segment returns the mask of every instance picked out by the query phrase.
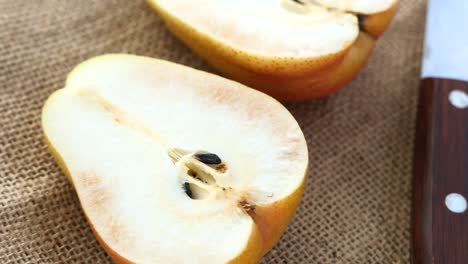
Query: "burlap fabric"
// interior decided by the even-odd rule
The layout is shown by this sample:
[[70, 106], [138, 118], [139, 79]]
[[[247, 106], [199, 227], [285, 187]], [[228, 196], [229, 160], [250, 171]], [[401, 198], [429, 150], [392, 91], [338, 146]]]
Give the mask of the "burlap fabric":
[[[168, 32], [157, 15], [141, 0], [85, 0], [0, 0], [0, 263], [111, 263], [110, 259], [97, 242], [86, 222], [73, 189], [46, 149], [40, 127], [40, 110], [48, 95], [63, 86], [66, 75], [76, 64], [89, 57], [109, 52], [125, 52], [161, 58], [210, 71], [209, 67]], [[398, 14], [386, 35], [380, 40], [368, 65], [354, 82], [338, 93], [325, 99], [306, 103], [285, 104], [302, 126], [310, 148], [311, 170], [304, 199], [291, 225], [279, 243], [264, 259], [262, 263], [409, 263], [409, 231], [411, 184], [411, 162], [425, 7], [424, 0], [406, 0], [401, 3]]]

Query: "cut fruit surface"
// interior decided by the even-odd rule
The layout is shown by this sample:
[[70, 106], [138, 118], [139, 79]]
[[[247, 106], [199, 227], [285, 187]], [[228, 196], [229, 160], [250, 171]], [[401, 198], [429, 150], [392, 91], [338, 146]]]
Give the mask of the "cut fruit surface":
[[[211, 38], [228, 45], [235, 49], [239, 49], [252, 54], [270, 57], [297, 57], [322, 56], [337, 53], [348, 47], [354, 40], [359, 32], [357, 18], [353, 15], [341, 12], [330, 12], [325, 8], [316, 5], [306, 6], [293, 1], [249, 0], [223, 1], [203, 0], [196, 2], [165, 0], [157, 2], [167, 10], [171, 10], [175, 16], [183, 18], [184, 22], [194, 27]], [[198, 5], [203, 7], [202, 12], [194, 12], [193, 8]]]
[[[255, 1], [243, 0], [202, 0], [198, 1], [166, 0], [148, 0], [164, 20], [170, 29], [190, 47], [225, 75], [281, 99], [302, 100], [326, 95], [336, 90], [354, 77], [367, 60], [375, 40], [385, 31], [396, 10], [396, 0], [299, 0], [259, 0]], [[372, 45], [364, 45], [366, 50], [353, 53], [356, 58], [347, 55], [357, 44], [360, 34], [370, 35], [372, 41]], [[281, 84], [291, 81], [303, 80], [308, 78], [320, 83], [319, 88], [310, 85], [311, 81], [307, 81], [300, 87], [291, 87]], [[349, 69], [336, 72], [337, 65], [348, 65]], [[320, 78], [324, 75], [333, 74], [335, 79], [332, 83], [326, 78]], [[277, 79], [283, 80], [280, 85], [270, 85]], [[359, 61], [360, 63], [343, 62], [343, 60]]]
[[329, 8], [333, 8], [344, 11], [361, 14], [374, 14], [382, 12], [387, 10], [391, 8], [395, 4], [396, 0], [303, 0], [304, 3], [315, 3]]
[[43, 129], [52, 152], [74, 185], [84, 211], [95, 234], [108, 253], [119, 263], [254, 263], [274, 245], [286, 227], [300, 200], [303, 191], [308, 162], [306, 142], [298, 124], [287, 110], [272, 98], [240, 84], [206, 73], [164, 61], [128, 55], [105, 55], [85, 62], [76, 67], [69, 76], [65, 88], [54, 93], [46, 102], [42, 116]]

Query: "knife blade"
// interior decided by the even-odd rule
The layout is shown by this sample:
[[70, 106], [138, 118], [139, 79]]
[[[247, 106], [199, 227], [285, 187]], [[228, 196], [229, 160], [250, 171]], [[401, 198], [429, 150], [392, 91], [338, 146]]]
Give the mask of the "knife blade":
[[421, 75], [422, 79], [420, 91], [416, 129], [413, 174], [412, 221], [412, 264], [468, 264], [468, 214], [467, 210], [468, 188], [468, 1], [460, 0], [429, 0], [426, 23], [426, 28]]

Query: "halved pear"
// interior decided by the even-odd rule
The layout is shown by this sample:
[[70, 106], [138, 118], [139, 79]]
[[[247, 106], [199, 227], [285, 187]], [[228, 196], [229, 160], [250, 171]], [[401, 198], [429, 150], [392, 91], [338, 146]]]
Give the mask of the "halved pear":
[[98, 240], [117, 263], [255, 263], [276, 243], [293, 215], [303, 193], [308, 164], [307, 146], [301, 129], [291, 114], [277, 101], [266, 95], [237, 83], [217, 76], [165, 61], [129, 55], [104, 55], [85, 62], [76, 67], [68, 77], [65, 88], [57, 91], [47, 100], [42, 113], [43, 130], [52, 153], [75, 187], [84, 212]]
[[373, 48], [375, 40], [383, 33], [391, 21], [397, 6], [397, 0], [217, 0], [200, 0], [196, 1], [174, 0], [148, 0], [163, 19], [171, 31], [203, 58], [227, 77], [243, 83], [267, 93], [279, 99], [294, 100], [304, 100], [327, 95], [335, 91], [354, 78], [367, 61]]

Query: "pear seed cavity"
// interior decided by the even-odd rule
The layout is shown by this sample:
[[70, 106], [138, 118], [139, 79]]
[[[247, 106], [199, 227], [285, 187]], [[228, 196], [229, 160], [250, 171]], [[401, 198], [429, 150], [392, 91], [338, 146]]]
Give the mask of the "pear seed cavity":
[[[252, 213], [256, 210], [256, 205], [247, 201], [246, 196], [237, 196], [236, 192], [231, 192], [232, 187], [218, 185], [216, 178], [226, 176], [227, 168], [226, 164], [221, 159], [219, 156], [213, 153], [203, 151], [191, 152], [176, 148], [168, 150], [168, 154], [172, 161], [177, 166], [184, 166], [186, 169], [184, 174], [179, 176], [183, 181], [182, 187], [187, 195], [192, 199], [203, 199], [208, 196], [209, 193], [217, 190], [221, 191], [226, 195], [233, 197], [239, 197], [238, 206], [246, 212], [248, 213]], [[197, 181], [194, 181], [186, 177], [189, 177]]]

